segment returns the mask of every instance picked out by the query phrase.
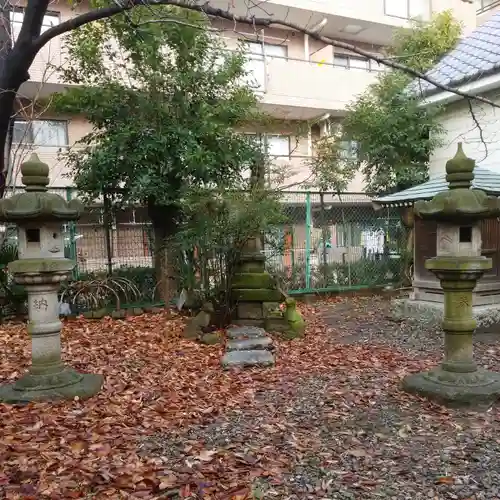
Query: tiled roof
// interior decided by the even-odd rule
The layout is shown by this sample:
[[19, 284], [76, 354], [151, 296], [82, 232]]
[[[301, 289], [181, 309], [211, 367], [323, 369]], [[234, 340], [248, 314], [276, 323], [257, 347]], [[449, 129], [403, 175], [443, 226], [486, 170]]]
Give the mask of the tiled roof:
[[[373, 200], [374, 204], [380, 206], [407, 206], [412, 205], [414, 201], [430, 199], [438, 193], [448, 189], [448, 185], [445, 178], [446, 176], [444, 173], [442, 176], [428, 181], [420, 185], [407, 189], [406, 190]], [[480, 189], [493, 196], [500, 196], [500, 173], [491, 170], [483, 167], [476, 167], [474, 170], [475, 177], [472, 183], [473, 188]]]
[[[443, 85], [454, 87], [482, 78], [500, 70], [500, 11], [483, 24], [475, 29], [470, 35], [460, 41], [457, 46], [442, 58], [426, 75], [439, 83]], [[409, 85], [409, 90], [423, 96], [427, 96], [440, 92], [440, 89], [425, 81], [417, 80]]]

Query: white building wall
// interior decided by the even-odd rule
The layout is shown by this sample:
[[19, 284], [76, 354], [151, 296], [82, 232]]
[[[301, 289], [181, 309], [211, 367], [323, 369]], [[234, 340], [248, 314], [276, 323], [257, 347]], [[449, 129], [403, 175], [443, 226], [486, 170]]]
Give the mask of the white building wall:
[[[476, 160], [476, 164], [500, 172], [500, 108], [495, 108], [490, 105], [474, 102], [472, 106], [473, 114], [472, 114], [468, 103], [464, 100], [447, 105], [441, 116], [441, 123], [443, 130], [441, 137], [442, 145], [435, 150], [431, 156], [429, 166], [429, 176], [432, 178], [444, 174], [446, 161], [455, 155], [458, 142], [462, 142], [464, 150], [467, 156]], [[500, 105], [500, 90], [486, 96]], [[475, 123], [475, 118], [480, 126]]]

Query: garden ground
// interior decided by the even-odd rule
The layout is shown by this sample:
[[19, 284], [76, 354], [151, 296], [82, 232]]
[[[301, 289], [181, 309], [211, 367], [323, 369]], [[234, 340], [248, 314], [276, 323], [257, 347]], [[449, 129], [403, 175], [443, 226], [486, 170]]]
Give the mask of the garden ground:
[[[500, 499], [500, 409], [494, 407], [482, 412], [444, 409], [400, 391], [400, 380], [406, 373], [426, 368], [440, 360], [441, 334], [419, 322], [392, 322], [387, 315], [387, 301], [376, 297], [359, 297], [327, 301], [302, 308], [309, 323], [306, 338], [286, 343], [277, 341], [277, 365], [273, 369], [223, 373], [219, 366], [221, 347], [204, 347], [181, 339], [183, 318], [166, 319], [164, 315], [145, 315], [121, 321], [102, 320], [96, 323], [79, 320], [66, 323], [63, 334], [64, 356], [75, 368], [105, 374], [105, 386], [99, 395], [87, 401], [32, 405], [16, 408], [0, 404], [0, 498], [15, 499], [123, 498], [282, 499]], [[1, 327], [0, 380], [15, 379], [29, 362], [29, 345], [23, 325]], [[477, 360], [483, 365], [500, 371], [500, 344], [485, 336], [477, 343]]]

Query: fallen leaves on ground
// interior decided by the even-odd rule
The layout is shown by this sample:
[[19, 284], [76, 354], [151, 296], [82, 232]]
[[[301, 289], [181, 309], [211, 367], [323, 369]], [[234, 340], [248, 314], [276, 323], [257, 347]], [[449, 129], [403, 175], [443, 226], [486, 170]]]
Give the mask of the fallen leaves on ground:
[[[445, 409], [400, 391], [400, 380], [406, 373], [431, 367], [440, 358], [439, 331], [388, 321], [386, 304], [381, 298], [352, 298], [302, 307], [309, 325], [306, 338], [286, 343], [277, 340], [277, 366], [271, 369], [225, 372], [220, 369], [221, 346], [203, 346], [181, 339], [183, 319], [149, 314], [124, 320], [72, 321], [65, 324], [63, 334], [64, 359], [79, 370], [104, 374], [106, 382], [101, 392], [91, 400], [32, 404], [20, 408], [0, 404], [0, 499], [49, 499], [190, 498], [238, 500], [271, 498], [284, 499], [331, 498], [360, 499], [383, 498], [492, 499], [500, 496], [500, 413], [495, 407], [482, 414]], [[29, 364], [29, 342], [23, 325], [2, 326], [0, 378], [5, 383], [19, 376]], [[479, 358], [499, 370], [500, 349], [493, 343], [479, 347]]]

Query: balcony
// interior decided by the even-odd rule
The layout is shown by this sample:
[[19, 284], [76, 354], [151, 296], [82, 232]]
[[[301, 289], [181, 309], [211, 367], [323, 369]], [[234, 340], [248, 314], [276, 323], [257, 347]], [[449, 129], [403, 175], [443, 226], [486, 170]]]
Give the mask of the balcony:
[[371, 84], [375, 82], [378, 70], [373, 70], [368, 61], [364, 60], [364, 66], [351, 68], [322, 61], [308, 61], [290, 58], [265, 56], [267, 57], [249, 61], [249, 69], [252, 73], [248, 80], [261, 95], [261, 104], [263, 108], [275, 117], [293, 120], [304, 120], [318, 117], [325, 113], [330, 113], [341, 117], [345, 112], [347, 105], [351, 102]]
[[[321, 34], [329, 37], [378, 45], [386, 45], [390, 43], [395, 28], [410, 27], [410, 18], [430, 19], [432, 12], [439, 12], [452, 8], [455, 18], [464, 24], [464, 31], [467, 32], [476, 25], [475, 5], [458, 0], [267, 0], [263, 2], [249, 2], [242, 0], [233, 0], [231, 10], [237, 15], [261, 18], [271, 17], [277, 20], [284, 20], [311, 29], [321, 23]], [[228, 0], [211, 0], [209, 4], [228, 10]]]

